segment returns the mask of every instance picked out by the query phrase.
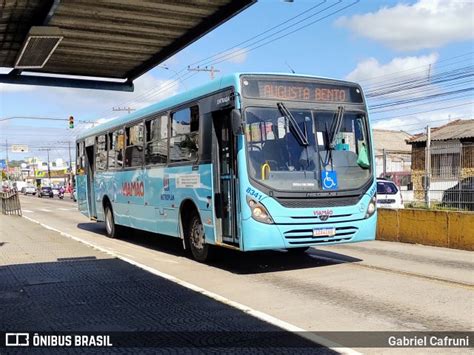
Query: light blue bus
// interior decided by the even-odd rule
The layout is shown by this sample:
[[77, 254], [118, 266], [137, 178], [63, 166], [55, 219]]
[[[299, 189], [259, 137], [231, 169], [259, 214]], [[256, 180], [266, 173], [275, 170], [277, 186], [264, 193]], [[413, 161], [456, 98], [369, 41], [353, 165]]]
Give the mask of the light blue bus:
[[77, 195], [79, 210], [93, 220], [104, 221], [108, 237], [120, 236], [125, 226], [180, 238], [196, 260], [205, 261], [219, 246], [244, 251], [286, 249], [290, 252], [303, 252], [312, 246], [375, 240], [376, 222], [376, 183], [372, 139], [365, 99], [360, 86], [354, 83], [300, 75], [251, 73], [237, 73], [214, 80], [205, 85], [162, 101], [136, 112], [89, 129], [77, 139]]

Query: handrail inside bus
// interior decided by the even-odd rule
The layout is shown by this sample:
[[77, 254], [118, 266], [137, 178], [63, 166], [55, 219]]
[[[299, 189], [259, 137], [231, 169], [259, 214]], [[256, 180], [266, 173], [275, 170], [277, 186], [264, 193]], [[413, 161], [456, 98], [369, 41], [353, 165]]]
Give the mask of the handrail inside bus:
[[263, 164], [261, 168], [261, 178], [262, 180], [266, 180], [268, 178], [265, 175], [265, 170], [268, 169], [268, 174], [269, 174], [271, 170], [270, 166], [268, 162], [267, 162]]

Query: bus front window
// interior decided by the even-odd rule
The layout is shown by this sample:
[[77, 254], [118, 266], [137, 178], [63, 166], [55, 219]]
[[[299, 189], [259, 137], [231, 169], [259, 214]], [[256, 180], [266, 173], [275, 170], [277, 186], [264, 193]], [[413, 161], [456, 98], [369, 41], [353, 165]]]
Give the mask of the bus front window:
[[[249, 171], [250, 177], [272, 189], [283, 191], [315, 191], [328, 189], [323, 186], [321, 179], [322, 173], [331, 172], [331, 176], [337, 176], [337, 184], [329, 189], [338, 190], [359, 188], [370, 179], [370, 156], [367, 135], [367, 128], [366, 119], [364, 114], [347, 111], [323, 111], [289, 108], [289, 113], [285, 114], [280, 108], [248, 107], [245, 112], [246, 116], [246, 135]], [[338, 114], [342, 115], [336, 133], [333, 124]], [[295, 120], [298, 128], [291, 127]]]

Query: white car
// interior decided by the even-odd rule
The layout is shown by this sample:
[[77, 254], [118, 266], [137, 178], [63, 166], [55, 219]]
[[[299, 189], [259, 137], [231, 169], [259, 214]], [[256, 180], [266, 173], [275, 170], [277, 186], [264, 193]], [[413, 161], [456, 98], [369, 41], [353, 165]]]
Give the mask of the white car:
[[32, 195], [36, 195], [37, 190], [33, 185], [29, 185], [25, 187], [24, 188], [24, 194], [27, 195], [31, 194]]
[[389, 180], [381, 179], [377, 179], [377, 208], [389, 208], [400, 209], [404, 208], [402, 195], [399, 187], [393, 182]]

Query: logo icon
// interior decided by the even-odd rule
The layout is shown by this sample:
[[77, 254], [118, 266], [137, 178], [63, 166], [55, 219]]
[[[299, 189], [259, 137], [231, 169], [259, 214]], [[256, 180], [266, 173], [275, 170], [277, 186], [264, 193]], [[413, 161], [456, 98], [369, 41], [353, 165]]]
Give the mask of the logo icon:
[[321, 174], [322, 186], [323, 190], [334, 190], [338, 188], [337, 175], [338, 174], [334, 171], [322, 171]]
[[29, 333], [6, 333], [5, 336], [5, 345], [8, 346], [29, 346]]

